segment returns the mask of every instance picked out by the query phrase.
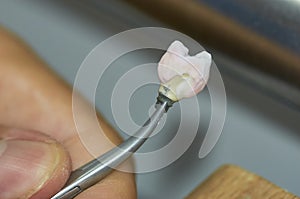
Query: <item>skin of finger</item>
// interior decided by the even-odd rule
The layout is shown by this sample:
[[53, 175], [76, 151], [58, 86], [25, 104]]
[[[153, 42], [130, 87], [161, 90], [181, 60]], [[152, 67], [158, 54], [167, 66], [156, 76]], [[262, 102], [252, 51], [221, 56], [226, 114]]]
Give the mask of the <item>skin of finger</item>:
[[[3, 29], [0, 29], [0, 72], [0, 91], [0, 108], [0, 112], [5, 114], [0, 114], [0, 123], [10, 126], [14, 126], [20, 128], [31, 129], [44, 132], [53, 137], [64, 144], [65, 148], [69, 151], [71, 158], [73, 169], [78, 167], [90, 160], [94, 158], [82, 143], [73, 120], [72, 109], [72, 91], [66, 83], [55, 74], [20, 40]], [[106, 195], [112, 198], [136, 198], [136, 191], [134, 177], [132, 174], [116, 171], [94, 187], [84, 193], [93, 195], [99, 197]], [[99, 120], [102, 129], [99, 134], [99, 130], [89, 126], [83, 127], [89, 133], [89, 137], [97, 136], [97, 139], [91, 139], [94, 143], [85, 143], [97, 146], [93, 152], [100, 155], [112, 147], [112, 143], [116, 144], [121, 141], [117, 134], [103, 118], [99, 115]], [[82, 98], [84, 108], [91, 106]], [[82, 116], [89, 113], [83, 109]], [[87, 198], [83, 195], [76, 198]], [[108, 140], [112, 140], [111, 144]]]
[[[50, 177], [49, 175], [44, 177], [50, 179], [40, 179], [40, 183], [38, 184], [26, 193], [23, 194], [22, 198], [29, 197], [32, 199], [45, 198], [49, 197], [59, 190], [60, 187], [64, 185], [69, 175], [70, 171], [70, 159], [68, 154], [62, 145], [50, 137], [39, 132], [35, 132], [26, 130], [23, 130], [0, 126], [0, 139], [11, 140], [23, 140], [39, 142], [46, 143], [54, 149], [53, 154], [53, 158], [55, 158], [55, 161], [53, 161], [53, 167], [47, 168], [49, 173], [51, 173]], [[13, 166], [15, 165], [10, 165]]]

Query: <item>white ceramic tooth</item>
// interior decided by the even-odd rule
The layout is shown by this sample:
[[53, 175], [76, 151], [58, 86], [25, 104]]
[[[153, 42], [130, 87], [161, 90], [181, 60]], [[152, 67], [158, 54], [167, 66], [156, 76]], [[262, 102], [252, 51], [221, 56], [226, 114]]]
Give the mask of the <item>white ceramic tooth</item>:
[[188, 48], [184, 46], [181, 42], [176, 40], [177, 41], [175, 41], [169, 46], [167, 51], [173, 53], [181, 55], [188, 55], [189, 50], [188, 49]]
[[185, 98], [191, 97], [199, 93], [205, 86], [208, 80], [209, 76], [209, 72], [212, 61], [211, 55], [207, 52], [203, 51], [193, 56], [188, 55], [188, 48], [183, 45], [180, 41], [174, 41], [170, 46], [167, 51], [162, 57], [158, 65], [158, 74], [161, 81], [161, 86], [159, 91], [171, 99], [175, 101]]

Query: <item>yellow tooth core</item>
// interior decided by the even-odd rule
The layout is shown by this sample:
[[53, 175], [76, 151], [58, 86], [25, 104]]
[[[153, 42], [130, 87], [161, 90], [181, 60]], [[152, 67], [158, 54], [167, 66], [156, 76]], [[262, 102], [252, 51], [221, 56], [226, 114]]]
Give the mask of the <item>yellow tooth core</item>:
[[178, 89], [177, 89], [179, 85], [188, 81], [188, 79], [192, 78], [188, 73], [184, 73], [184, 74], [175, 76], [167, 82], [160, 85], [159, 92], [160, 93], [164, 95], [175, 102], [180, 100], [181, 99], [182, 99], [181, 93], [178, 93]]

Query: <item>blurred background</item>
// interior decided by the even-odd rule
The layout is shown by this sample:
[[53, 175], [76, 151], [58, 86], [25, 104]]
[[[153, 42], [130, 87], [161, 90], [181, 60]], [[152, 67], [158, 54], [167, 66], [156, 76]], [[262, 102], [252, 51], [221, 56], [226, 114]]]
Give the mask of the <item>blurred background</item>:
[[[137, 175], [138, 195], [140, 199], [161, 198], [183, 198], [217, 168], [226, 163], [236, 164], [260, 175], [292, 193], [300, 196], [300, 60], [300, 1], [296, 0], [198, 0], [194, 1], [184, 0], [154, 0], [150, 1], [128, 0], [121, 1], [89, 0], [84, 1], [76, 0], [71, 1], [47, 0], [41, 1], [33, 0], [21, 1], [1, 0], [0, 5], [0, 24], [15, 32], [33, 47], [40, 56], [59, 74], [72, 85], [79, 67], [86, 56], [100, 42], [115, 34], [132, 28], [152, 26], [172, 28], [188, 35], [195, 39], [211, 52], [224, 81], [227, 97], [227, 114], [223, 132], [216, 146], [208, 156], [202, 159], [198, 159], [198, 153], [210, 120], [210, 103], [208, 91], [204, 91], [202, 95], [198, 96], [201, 113], [201, 119], [197, 136], [192, 145], [182, 157], [167, 167], [157, 171]], [[96, 98], [96, 106], [112, 125], [121, 132], [121, 128], [114, 119], [111, 108], [111, 92], [119, 78], [129, 70], [139, 64], [158, 61], [162, 53], [153, 50], [132, 53], [114, 62], [99, 83]], [[140, 125], [146, 118], [150, 107], [154, 102], [156, 95], [156, 85], [149, 85], [137, 90], [130, 100], [129, 109], [133, 121]], [[159, 135], [152, 137], [141, 150], [148, 151], [164, 146], [171, 138], [180, 117], [180, 111], [178, 105], [170, 113]], [[149, 72], [156, 76], [155, 68]], [[85, 90], [80, 91], [84, 94]]]

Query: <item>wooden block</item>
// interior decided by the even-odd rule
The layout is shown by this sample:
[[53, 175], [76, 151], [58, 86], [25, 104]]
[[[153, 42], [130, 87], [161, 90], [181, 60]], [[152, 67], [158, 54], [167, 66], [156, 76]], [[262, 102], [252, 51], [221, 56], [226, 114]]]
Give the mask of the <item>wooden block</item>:
[[259, 176], [249, 172], [237, 166], [231, 165], [225, 165], [219, 169], [214, 173], [203, 183], [192, 192], [186, 199], [250, 199], [299, 199], [298, 197], [288, 192], [273, 184]]

